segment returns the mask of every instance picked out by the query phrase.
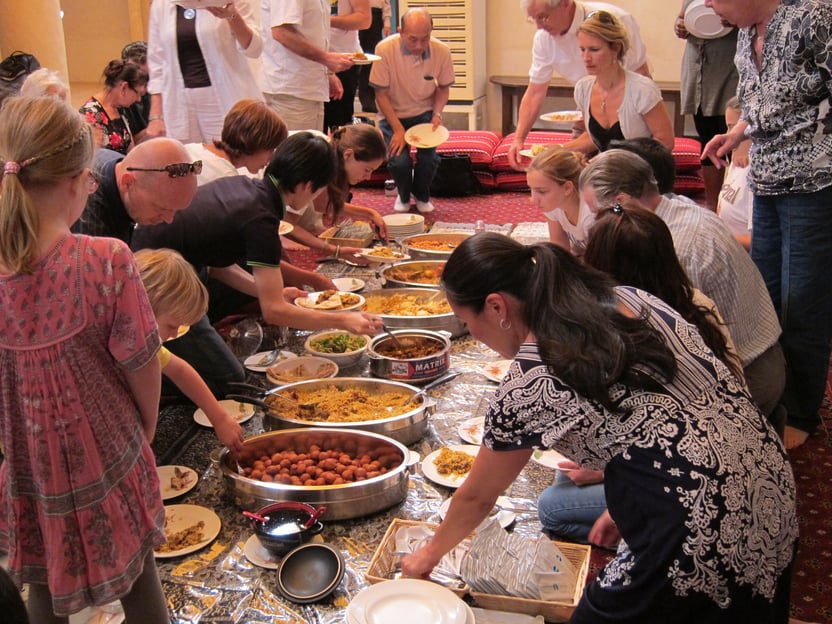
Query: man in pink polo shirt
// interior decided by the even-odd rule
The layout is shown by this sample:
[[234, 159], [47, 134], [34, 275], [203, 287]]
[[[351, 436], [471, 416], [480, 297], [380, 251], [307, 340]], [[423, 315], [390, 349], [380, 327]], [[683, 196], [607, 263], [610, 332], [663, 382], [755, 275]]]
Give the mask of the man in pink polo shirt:
[[431, 123], [434, 129], [442, 124], [442, 112], [449, 98], [450, 87], [454, 81], [454, 71], [449, 46], [430, 36], [433, 26], [431, 16], [427, 10], [414, 8], [407, 11], [401, 18], [400, 33], [387, 38], [377, 45], [376, 52], [381, 58], [371, 69], [370, 83], [374, 90], [381, 120], [379, 125], [389, 149], [388, 169], [397, 185], [398, 193], [394, 207], [397, 212], [409, 212], [412, 193], [419, 213], [427, 213], [434, 210], [430, 197], [430, 186], [439, 161], [435, 148], [418, 148], [415, 168], [410, 157], [410, 149], [404, 138], [407, 128], [424, 123]]

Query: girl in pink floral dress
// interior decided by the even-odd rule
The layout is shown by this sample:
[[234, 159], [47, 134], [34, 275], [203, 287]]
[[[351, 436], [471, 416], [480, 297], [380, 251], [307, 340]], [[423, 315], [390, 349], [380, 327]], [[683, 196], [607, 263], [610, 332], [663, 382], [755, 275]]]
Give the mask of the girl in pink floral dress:
[[153, 558], [153, 547], [164, 542], [164, 515], [150, 442], [157, 421], [160, 374], [156, 352], [160, 344], [157, 327], [129, 249], [118, 240], [70, 234], [69, 227], [80, 215], [95, 182], [89, 169], [94, 148], [90, 128], [79, 114], [56, 99], [19, 97], [8, 100], [0, 113], [0, 323], [0, 435], [5, 459], [0, 467], [0, 551], [7, 553], [9, 572], [18, 586], [29, 582], [29, 612], [32, 623], [67, 622], [67, 616], [89, 606], [121, 599], [128, 622], [169, 623], [166, 603]]

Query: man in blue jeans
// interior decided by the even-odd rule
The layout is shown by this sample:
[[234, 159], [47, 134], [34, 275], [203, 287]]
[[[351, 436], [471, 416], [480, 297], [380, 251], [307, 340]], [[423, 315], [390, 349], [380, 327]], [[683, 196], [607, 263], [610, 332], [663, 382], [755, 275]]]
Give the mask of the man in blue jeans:
[[377, 45], [376, 53], [382, 58], [373, 65], [370, 76], [370, 84], [375, 90], [376, 101], [381, 119], [379, 125], [389, 149], [388, 170], [397, 184], [398, 194], [393, 209], [398, 212], [409, 212], [412, 193], [420, 213], [428, 213], [434, 210], [430, 197], [430, 186], [439, 161], [435, 148], [417, 148], [415, 169], [410, 156], [410, 149], [405, 140], [405, 130], [419, 124], [430, 123], [435, 131], [442, 122], [442, 112], [449, 98], [450, 88], [454, 81], [454, 71], [449, 47], [431, 36], [433, 26], [430, 14], [425, 9], [409, 9], [401, 18], [400, 33], [389, 37]]

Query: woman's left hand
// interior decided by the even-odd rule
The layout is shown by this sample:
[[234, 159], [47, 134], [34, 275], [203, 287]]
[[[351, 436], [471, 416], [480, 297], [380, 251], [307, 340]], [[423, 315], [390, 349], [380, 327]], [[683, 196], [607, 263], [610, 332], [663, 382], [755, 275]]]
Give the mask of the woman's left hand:
[[614, 548], [621, 538], [621, 535], [615, 523], [611, 517], [608, 510], [605, 510], [594, 524], [588, 535], [588, 541], [592, 544], [607, 548]]
[[425, 548], [421, 548], [411, 553], [403, 556], [401, 560], [401, 565], [402, 575], [406, 577], [428, 579], [434, 567], [437, 565], [438, 561], [433, 561], [433, 558], [428, 555]]
[[236, 19], [239, 15], [233, 2], [231, 2], [222, 7], [206, 7], [209, 12], [217, 18], [230, 20], [232, 19]]

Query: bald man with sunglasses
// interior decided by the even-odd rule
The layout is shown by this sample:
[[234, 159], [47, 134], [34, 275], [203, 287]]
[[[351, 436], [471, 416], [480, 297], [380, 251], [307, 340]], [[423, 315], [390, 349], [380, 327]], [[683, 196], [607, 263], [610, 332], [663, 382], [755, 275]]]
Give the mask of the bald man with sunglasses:
[[646, 48], [641, 38], [639, 28], [633, 17], [626, 11], [616, 6], [603, 2], [583, 2], [575, 0], [521, 0], [521, 6], [526, 12], [528, 21], [537, 28], [533, 41], [531, 66], [529, 70], [529, 84], [520, 102], [514, 139], [508, 153], [509, 165], [518, 170], [524, 170], [518, 159], [519, 153], [524, 147], [525, 140], [540, 115], [552, 75], [556, 73], [573, 83], [587, 74], [577, 39], [578, 27], [595, 11], [605, 11], [612, 14], [622, 22], [628, 32], [630, 47], [623, 60], [624, 68], [650, 77]]

